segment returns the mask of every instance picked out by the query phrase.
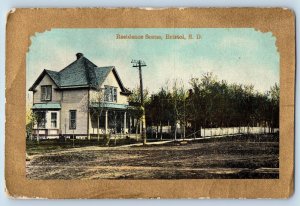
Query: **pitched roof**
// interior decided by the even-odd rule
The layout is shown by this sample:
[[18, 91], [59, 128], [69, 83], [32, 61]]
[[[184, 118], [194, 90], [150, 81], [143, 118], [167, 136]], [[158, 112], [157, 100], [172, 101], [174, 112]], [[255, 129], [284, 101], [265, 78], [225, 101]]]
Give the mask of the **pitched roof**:
[[46, 74], [47, 73], [57, 86], [59, 86], [60, 82], [60, 76], [58, 72], [49, 70], [45, 70]]
[[35, 88], [40, 82], [44, 76], [44, 75], [48, 74], [51, 79], [52, 79], [59, 89], [85, 88], [92, 88], [97, 89], [99, 85], [102, 85], [109, 73], [112, 71], [116, 78], [123, 94], [129, 94], [130, 92], [124, 86], [114, 66], [104, 67], [99, 67], [86, 58], [80, 53], [76, 54], [77, 58], [75, 61], [60, 71], [59, 72], [48, 70], [44, 70], [40, 76], [37, 79], [29, 90], [33, 92]]
[[81, 86], [86, 86], [93, 85], [95, 80], [95, 75], [94, 68], [97, 67], [96, 65], [83, 56], [81, 56], [75, 61], [69, 65], [59, 72], [60, 80], [60, 87]]
[[61, 105], [58, 103], [37, 103], [33, 105], [32, 109], [61, 109]]

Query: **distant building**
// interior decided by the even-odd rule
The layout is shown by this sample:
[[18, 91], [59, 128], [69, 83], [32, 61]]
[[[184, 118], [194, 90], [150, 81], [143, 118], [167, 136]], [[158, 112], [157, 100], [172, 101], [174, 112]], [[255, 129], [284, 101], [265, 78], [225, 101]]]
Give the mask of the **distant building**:
[[71, 137], [72, 136], [83, 138], [94, 136], [98, 134], [119, 133], [126, 134], [136, 132], [137, 124], [137, 118], [134, 118], [134, 112], [135, 108], [129, 105], [128, 98], [131, 93], [124, 86], [114, 66], [103, 67], [99, 67], [86, 58], [81, 52], [76, 54], [77, 59], [72, 63], [58, 72], [45, 69], [39, 76], [29, 90], [33, 92], [33, 103], [32, 108], [37, 120], [33, 128], [33, 136], [39, 136], [39, 138], [57, 138], [61, 136]]

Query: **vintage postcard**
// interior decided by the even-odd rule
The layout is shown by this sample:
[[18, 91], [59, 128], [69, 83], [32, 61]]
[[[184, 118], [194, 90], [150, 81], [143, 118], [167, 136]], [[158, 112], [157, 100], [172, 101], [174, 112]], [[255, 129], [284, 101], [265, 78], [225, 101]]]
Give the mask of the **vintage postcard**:
[[280, 8], [210, 9], [18, 9], [11, 12], [7, 18], [6, 85], [6, 180], [8, 193], [14, 197], [47, 198], [286, 198], [293, 194], [294, 146], [294, 111], [295, 39], [294, 16], [292, 11]]

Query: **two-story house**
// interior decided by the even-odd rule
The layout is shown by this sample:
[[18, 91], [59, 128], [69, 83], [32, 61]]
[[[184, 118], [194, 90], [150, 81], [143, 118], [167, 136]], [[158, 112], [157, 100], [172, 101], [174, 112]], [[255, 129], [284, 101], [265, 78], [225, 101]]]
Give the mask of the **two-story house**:
[[33, 92], [33, 104], [32, 108], [36, 121], [33, 128], [33, 135], [42, 138], [57, 138], [61, 136], [69, 137], [73, 136], [83, 138], [89, 138], [96, 135], [103, 134], [113, 134], [120, 133], [124, 134], [137, 133], [138, 121], [134, 116], [134, 107], [130, 106], [128, 100], [130, 93], [124, 86], [114, 66], [103, 67], [99, 67], [86, 58], [82, 53], [77, 53], [75, 61], [60, 71], [43, 70], [29, 90]]

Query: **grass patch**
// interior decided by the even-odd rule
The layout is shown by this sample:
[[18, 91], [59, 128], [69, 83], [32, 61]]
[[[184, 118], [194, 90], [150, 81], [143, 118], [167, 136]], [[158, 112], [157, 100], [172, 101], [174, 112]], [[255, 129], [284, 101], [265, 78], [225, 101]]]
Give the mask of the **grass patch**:
[[97, 139], [85, 140], [77, 139], [71, 140], [73, 139], [52, 139], [40, 140], [38, 143], [35, 139], [34, 141], [28, 140], [26, 142], [26, 151], [28, 155], [34, 155], [46, 153], [51, 152], [62, 151], [67, 149], [84, 147], [91, 146], [102, 146], [100, 147], [107, 146], [117, 146], [136, 143], [138, 142], [134, 139], [130, 139], [126, 138], [128, 139], [116, 139], [118, 140], [111, 139], [108, 143], [108, 140], [102, 139], [98, 141]]

